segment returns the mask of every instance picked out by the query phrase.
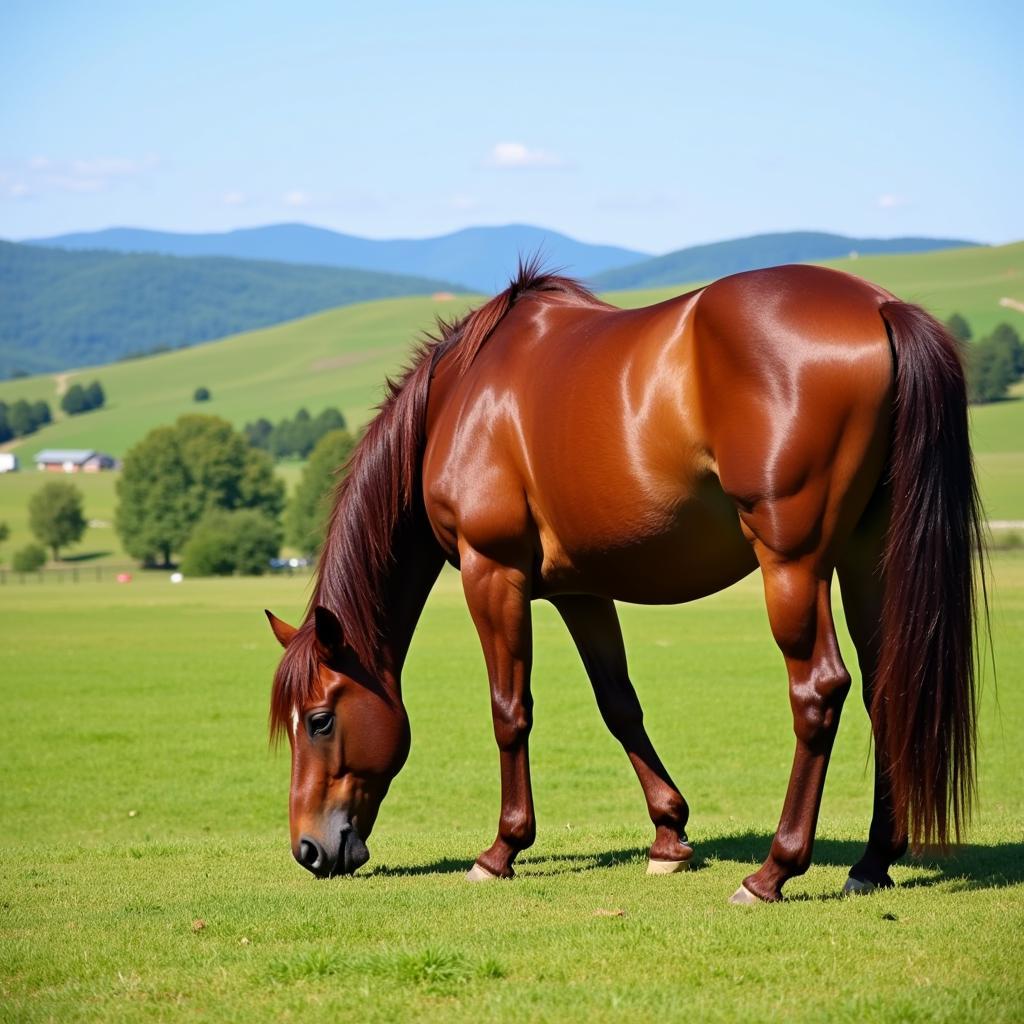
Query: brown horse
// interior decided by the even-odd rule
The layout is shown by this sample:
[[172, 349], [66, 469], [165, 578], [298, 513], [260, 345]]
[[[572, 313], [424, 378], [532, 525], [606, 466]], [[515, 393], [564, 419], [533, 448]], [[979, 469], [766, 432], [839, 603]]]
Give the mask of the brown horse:
[[458, 567], [486, 660], [501, 774], [501, 810], [497, 837], [468, 873], [471, 880], [512, 876], [514, 859], [536, 836], [528, 753], [531, 724], [531, 600], [545, 598], [559, 610], [580, 652], [604, 720], [636, 770], [655, 829], [648, 870], [665, 873], [685, 867], [693, 852], [685, 832], [689, 808], [650, 742], [628, 671], [614, 602], [679, 603], [712, 594], [760, 567], [770, 625], [787, 667], [797, 750], [778, 829], [763, 867], [743, 881], [734, 902], [778, 901], [784, 882], [808, 869], [828, 761], [851, 680], [840, 655], [829, 601], [835, 572], [858, 655], [875, 739], [875, 806], [865, 854], [849, 873], [847, 892], [892, 885], [888, 872], [909, 841], [945, 843], [964, 823], [973, 793], [975, 566], [981, 526], [968, 439], [964, 378], [955, 342], [931, 315], [852, 275], [806, 266], [788, 266], [736, 275], [652, 307], [626, 311], [604, 304], [579, 284], [530, 266], [501, 294], [424, 344], [361, 441], [337, 491], [306, 620], [296, 629], [267, 614], [285, 652], [273, 683], [271, 723], [289, 736], [292, 750], [290, 817], [293, 855], [318, 877], [352, 872], [368, 859], [366, 844], [383, 799], [408, 752], [409, 728], [401, 694], [402, 667], [420, 612], [445, 560]]

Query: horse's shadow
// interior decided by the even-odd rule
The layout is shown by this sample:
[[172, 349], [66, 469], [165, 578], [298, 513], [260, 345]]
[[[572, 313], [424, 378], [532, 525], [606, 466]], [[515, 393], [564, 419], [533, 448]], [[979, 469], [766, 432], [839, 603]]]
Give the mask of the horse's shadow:
[[[1024, 843], [1009, 842], [991, 845], [963, 844], [944, 856], [929, 854], [919, 857], [908, 855], [898, 864], [918, 869], [914, 876], [900, 882], [899, 888], [908, 889], [952, 883], [960, 890], [996, 889], [1024, 883]], [[647, 860], [647, 847], [634, 846], [594, 853], [524, 854], [516, 864], [525, 878], [589, 872]], [[690, 870], [702, 870], [719, 861], [735, 862], [742, 865], [758, 865], [769, 851], [772, 833], [751, 831], [714, 837], [695, 842], [695, 856]], [[815, 842], [813, 865], [848, 868], [860, 858], [864, 849], [864, 842], [821, 838]], [[470, 865], [467, 859], [442, 858], [428, 863], [413, 865], [379, 865], [367, 874], [388, 877], [464, 873]], [[839, 898], [837, 894], [827, 897], [793, 896], [795, 900]]]

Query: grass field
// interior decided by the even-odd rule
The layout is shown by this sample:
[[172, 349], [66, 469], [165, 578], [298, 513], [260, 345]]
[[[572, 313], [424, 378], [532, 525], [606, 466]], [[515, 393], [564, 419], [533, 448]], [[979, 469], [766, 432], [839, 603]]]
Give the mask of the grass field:
[[865, 837], [870, 801], [866, 716], [851, 697], [829, 775], [814, 866], [778, 907], [732, 908], [726, 898], [767, 849], [783, 796], [793, 746], [783, 668], [767, 629], [757, 577], [691, 607], [622, 609], [632, 668], [655, 742], [689, 798], [700, 870], [653, 880], [642, 874], [651, 830], [632, 771], [602, 726], [573, 647], [550, 609], [536, 605], [536, 724], [532, 746], [540, 835], [513, 882], [471, 887], [461, 874], [494, 834], [498, 782], [482, 660], [454, 572], [442, 576], [414, 642], [404, 687], [413, 725], [413, 754], [389, 796], [370, 844], [373, 859], [355, 878], [316, 882], [291, 861], [287, 837], [288, 754], [268, 751], [264, 726], [269, 680], [278, 652], [260, 612], [265, 605], [294, 621], [305, 599], [303, 582], [283, 579], [191, 581], [176, 587], [153, 575], [129, 584], [9, 585], [0, 589], [5, 652], [0, 694], [7, 723], [0, 807], [0, 1019], [14, 1021], [268, 1020], [355, 1019], [363, 1021], [881, 1020], [1018, 1021], [1024, 993], [1019, 941], [1024, 931], [1024, 671], [1024, 556], [995, 556], [995, 633], [1000, 672], [998, 696], [988, 680], [981, 712], [981, 809], [968, 843], [953, 859], [908, 861], [894, 869], [898, 889], [851, 901], [835, 898]]

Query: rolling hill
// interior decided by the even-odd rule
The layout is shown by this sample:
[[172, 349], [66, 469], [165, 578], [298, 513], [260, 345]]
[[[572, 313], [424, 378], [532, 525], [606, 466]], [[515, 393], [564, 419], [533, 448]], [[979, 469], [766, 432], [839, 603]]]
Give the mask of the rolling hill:
[[908, 254], [967, 247], [976, 243], [953, 239], [909, 238], [878, 239], [856, 238], [819, 232], [786, 232], [753, 236], [686, 248], [647, 260], [616, 268], [590, 277], [590, 283], [596, 288], [604, 290], [651, 288], [712, 279], [748, 270], [789, 263], [812, 262], [848, 257], [852, 254]]
[[190, 234], [121, 228], [32, 240], [32, 244], [75, 250], [94, 249], [186, 256], [212, 255], [355, 268], [388, 273], [437, 277], [485, 292], [501, 289], [514, 271], [517, 256], [542, 251], [551, 265], [562, 267], [576, 277], [590, 277], [607, 269], [646, 258], [647, 254], [626, 248], [581, 242], [558, 232], [527, 225], [473, 227], [433, 238], [376, 240], [302, 224], [281, 224], [210, 234]]
[[[170, 422], [185, 412], [200, 411], [223, 416], [239, 426], [261, 415], [276, 420], [306, 406], [314, 414], [328, 404], [340, 406], [352, 426], [365, 422], [382, 395], [382, 380], [404, 362], [417, 333], [430, 326], [436, 314], [451, 316], [478, 299], [462, 296], [438, 301], [425, 297], [407, 297], [353, 305], [200, 346], [68, 375], [44, 376], [0, 382], [0, 401], [46, 398], [54, 404], [60, 387], [77, 378], [101, 380], [109, 401], [104, 409], [59, 421], [18, 442], [13, 448], [27, 465], [41, 447], [95, 447], [120, 456], [152, 426]], [[980, 336], [1004, 319], [1024, 330], [1024, 315], [999, 304], [1004, 297], [1024, 304], [1024, 242], [1011, 245], [907, 256], [882, 256], [833, 262], [834, 266], [873, 279], [905, 298], [923, 303], [941, 317], [960, 311]], [[972, 423], [984, 501], [991, 518], [1024, 520], [1024, 395], [1014, 400], [972, 409]], [[4, 557], [27, 540], [25, 502], [41, 481], [32, 470], [0, 477], [0, 519], [10, 522], [12, 535], [3, 552]], [[88, 516], [109, 521], [116, 473], [85, 479]], [[608, 295], [618, 305], [636, 306], [658, 301], [685, 289], [671, 288]], [[101, 527], [89, 531], [78, 550], [119, 550], [112, 529]], [[199, 384], [211, 388], [213, 400], [198, 406], [190, 398]], [[294, 481], [297, 465], [285, 463], [287, 477]]]
[[177, 348], [292, 319], [327, 308], [384, 297], [451, 290], [457, 286], [425, 278], [403, 277], [366, 271], [216, 258], [183, 258], [103, 252], [67, 252], [0, 241], [0, 375], [9, 376], [13, 372], [61, 370], [70, 366], [103, 363], [160, 346]]

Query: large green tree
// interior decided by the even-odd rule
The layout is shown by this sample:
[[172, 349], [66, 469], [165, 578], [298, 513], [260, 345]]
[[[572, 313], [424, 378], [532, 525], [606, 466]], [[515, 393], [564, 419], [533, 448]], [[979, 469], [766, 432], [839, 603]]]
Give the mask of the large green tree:
[[29, 518], [30, 528], [40, 542], [52, 550], [54, 559], [59, 558], [59, 549], [80, 539], [87, 525], [83, 509], [83, 498], [80, 490], [71, 482], [58, 480], [46, 483], [31, 496], [29, 503]]
[[118, 501], [114, 522], [127, 552], [146, 562], [169, 564], [174, 553], [180, 553], [197, 522], [211, 509], [257, 508], [275, 521], [280, 515], [284, 504], [284, 485], [274, 474], [272, 461], [266, 453], [250, 447], [243, 436], [220, 418], [195, 414], [181, 417], [173, 426], [155, 428], [127, 453], [117, 487]]
[[355, 445], [355, 439], [345, 430], [333, 430], [322, 437], [313, 449], [306, 467], [289, 504], [286, 516], [286, 530], [289, 543], [307, 553], [316, 552], [322, 539], [324, 521], [328, 510], [328, 499], [333, 487], [341, 477], [341, 471], [347, 462]]

